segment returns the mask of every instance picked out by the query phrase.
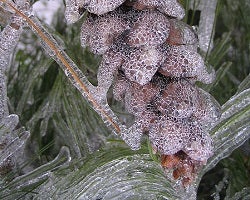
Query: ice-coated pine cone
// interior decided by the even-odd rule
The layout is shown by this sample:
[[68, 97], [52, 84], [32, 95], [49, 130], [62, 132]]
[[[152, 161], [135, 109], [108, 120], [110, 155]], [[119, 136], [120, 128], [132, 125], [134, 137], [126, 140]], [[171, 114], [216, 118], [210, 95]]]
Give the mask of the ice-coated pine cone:
[[[113, 82], [113, 93], [116, 100], [123, 102], [127, 111], [135, 116], [135, 124], [129, 130], [129, 134], [122, 133], [123, 139], [134, 149], [140, 146], [140, 138], [142, 133], [147, 134], [154, 150], [161, 155], [162, 167], [166, 170], [173, 169], [173, 177], [181, 181], [185, 187], [192, 182], [201, 166], [205, 164], [207, 160], [213, 153], [212, 141], [208, 133], [209, 126], [217, 121], [220, 117], [220, 106], [212, 96], [195, 85], [196, 80], [207, 84], [212, 82], [214, 78], [214, 71], [209, 73], [202, 57], [197, 53], [198, 37], [192, 27], [179, 20], [184, 17], [184, 10], [177, 0], [121, 0], [117, 1], [77, 0], [74, 7], [88, 9], [89, 13], [81, 28], [81, 43], [84, 48], [88, 47], [92, 52], [103, 56], [97, 76], [98, 84], [96, 92], [100, 98], [106, 98], [106, 93]], [[137, 132], [141, 134], [136, 134], [136, 141], [131, 136]]]

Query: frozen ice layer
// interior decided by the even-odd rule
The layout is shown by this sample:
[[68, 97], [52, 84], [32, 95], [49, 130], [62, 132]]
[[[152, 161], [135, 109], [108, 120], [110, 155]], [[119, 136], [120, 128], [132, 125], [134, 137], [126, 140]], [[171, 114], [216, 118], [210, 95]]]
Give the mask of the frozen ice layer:
[[191, 50], [188, 46], [184, 45], [179, 45], [181, 46], [171, 46], [169, 47], [169, 51], [167, 53], [167, 57], [163, 64], [161, 66], [159, 72], [166, 76], [181, 78], [192, 78], [192, 79], [200, 81], [206, 84], [212, 83], [211, 82], [213, 78], [213, 73], [209, 74], [206, 68], [203, 58], [195, 51]]
[[109, 12], [114, 10], [122, 4], [125, 0], [77, 0], [77, 2], [80, 8], [82, 8], [82, 7], [86, 9], [91, 13], [98, 15], [102, 15]]
[[164, 43], [167, 38], [169, 34], [169, 28], [170, 24], [168, 18], [164, 15], [158, 12], [150, 11], [152, 12], [144, 12], [134, 23], [130, 30], [130, 32], [127, 37], [128, 37], [128, 41], [127, 43], [131, 46], [135, 47], [139, 47], [143, 45], [147, 46], [158, 45]]
[[104, 54], [115, 41], [118, 37], [120, 35], [127, 29], [128, 29], [128, 23], [123, 19], [121, 17], [119, 12], [113, 12], [106, 14], [97, 18], [94, 16], [89, 15], [87, 19], [83, 24], [81, 30], [81, 45], [84, 47], [89, 46], [91, 51], [94, 53], [99, 54]]
[[152, 125], [149, 131], [149, 137], [153, 147], [155, 149], [159, 152], [164, 155], [171, 155], [175, 154], [180, 151], [185, 152], [188, 156], [194, 160], [201, 161], [205, 163], [210, 156], [212, 155], [212, 151], [213, 147], [211, 138], [207, 134], [203, 132], [202, 125], [185, 119], [176, 119], [167, 117], [163, 117]]
[[178, 19], [182, 19], [184, 17], [185, 13], [185, 11], [181, 5], [175, 0], [136, 0], [134, 1], [128, 1], [127, 0], [126, 5], [133, 6], [135, 9], [140, 10], [154, 10], [156, 9], [161, 12], [169, 16], [174, 17]]
[[194, 31], [192, 27], [181, 21], [174, 19], [169, 19], [170, 25], [170, 31], [169, 36], [167, 40], [167, 43], [171, 45], [197, 45], [198, 43], [198, 36], [196, 32]]
[[121, 68], [124, 70], [125, 74], [126, 77], [131, 81], [139, 83], [140, 85], [144, 85], [148, 83], [152, 78], [158, 69], [158, 66], [162, 63], [164, 56], [164, 54], [157, 49], [159, 48], [153, 46], [146, 48], [138, 48], [132, 49], [126, 57], [124, 62]]

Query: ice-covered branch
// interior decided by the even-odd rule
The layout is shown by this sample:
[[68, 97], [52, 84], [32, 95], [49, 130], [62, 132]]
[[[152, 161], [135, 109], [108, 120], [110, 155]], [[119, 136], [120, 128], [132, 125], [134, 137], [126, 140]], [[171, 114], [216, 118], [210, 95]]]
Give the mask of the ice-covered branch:
[[[18, 15], [24, 19], [34, 32], [40, 38], [43, 47], [48, 53], [60, 66], [73, 85], [77, 88], [86, 99], [90, 102], [92, 106], [98, 114], [102, 117], [103, 121], [117, 133], [121, 133], [121, 126], [119, 123], [117, 118], [106, 102], [99, 102], [94, 93], [95, 89], [93, 85], [91, 85], [87, 79], [71, 59], [67, 55], [63, 50], [57, 43], [55, 39], [49, 34], [36, 17], [32, 16], [28, 16], [24, 13], [11, 4], [7, 3], [16, 13]], [[0, 0], [0, 1], [5, 2], [5, 0]]]

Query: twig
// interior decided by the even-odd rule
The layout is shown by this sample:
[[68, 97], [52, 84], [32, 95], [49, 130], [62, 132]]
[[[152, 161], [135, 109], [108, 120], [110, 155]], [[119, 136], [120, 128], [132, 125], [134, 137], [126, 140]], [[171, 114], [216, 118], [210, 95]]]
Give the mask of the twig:
[[[103, 119], [105, 121], [114, 129], [118, 135], [121, 131], [118, 120], [115, 118], [117, 118], [111, 109], [105, 107], [99, 104], [96, 100], [93, 95], [90, 91], [87, 85], [90, 84], [87, 80], [87, 79], [81, 72], [71, 59], [66, 55], [66, 53], [58, 48], [59, 45], [56, 42], [50, 35], [51, 34], [46, 34], [47, 32], [45, 28], [40, 24], [36, 24], [33, 19], [32, 19], [25, 14], [10, 3], [5, 0], [0, 0], [1, 2], [5, 3], [16, 12], [16, 14], [23, 18], [33, 30], [55, 54], [54, 60], [56, 60], [61, 67], [66, 69], [70, 74], [71, 75], [73, 80], [70, 79], [73, 84], [92, 105], [93, 107], [96, 111]], [[86, 84], [80, 79], [86, 79], [87, 83]], [[76, 66], [72, 66], [70, 63], [74, 64]], [[76, 84], [73, 83], [75, 82]]]

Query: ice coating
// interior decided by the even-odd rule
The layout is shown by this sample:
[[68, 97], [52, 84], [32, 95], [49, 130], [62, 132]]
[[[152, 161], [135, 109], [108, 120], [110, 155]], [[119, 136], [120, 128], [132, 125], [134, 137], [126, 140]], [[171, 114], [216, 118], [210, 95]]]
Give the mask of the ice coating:
[[78, 5], [77, 0], [66, 0], [65, 2], [66, 6], [65, 11], [65, 18], [67, 23], [70, 24], [74, 23], [79, 20], [82, 13], [79, 12], [80, 9]]
[[189, 117], [194, 113], [195, 113], [198, 108], [199, 104], [198, 92], [197, 88], [189, 83], [188, 81], [184, 80], [179, 80], [181, 81], [176, 81], [169, 83], [166, 87], [153, 101], [156, 108], [159, 111], [164, 115], [166, 115], [175, 118], [185, 118]]
[[156, 9], [160, 11], [169, 16], [174, 17], [178, 19], [182, 19], [184, 17], [185, 13], [185, 11], [181, 5], [175, 0], [137, 0], [130, 2], [131, 1], [126, 2], [128, 6], [129, 5], [132, 6], [136, 9], [140, 10], [151, 9]]
[[[181, 165], [185, 170], [180, 173], [174, 169], [174, 177], [187, 176], [193, 172], [192, 168], [199, 162], [205, 163], [212, 152], [212, 143], [201, 122], [207, 119], [213, 120], [218, 118], [217, 107], [213, 105], [212, 98], [204, 99], [210, 96], [200, 94], [192, 80], [201, 80], [205, 83], [212, 79], [205, 69], [200, 71], [202, 64], [195, 48], [195, 38], [191, 30], [184, 26], [179, 29], [166, 23], [170, 18], [163, 16], [166, 15], [180, 19], [182, 15], [182, 9], [176, 1], [138, 1], [150, 4], [139, 11], [121, 6], [125, 15], [120, 15], [110, 19], [109, 17], [117, 11], [99, 16], [91, 14], [82, 28], [86, 31], [82, 35], [82, 46], [89, 46], [94, 53], [104, 55], [98, 74], [98, 87], [90, 89], [85, 78], [80, 71], [63, 52], [60, 47], [58, 52], [49, 43], [43, 45], [52, 57], [58, 57], [57, 62], [65, 64], [63, 68], [67, 77], [82, 93], [89, 98], [96, 111], [102, 116], [105, 123], [116, 127], [117, 131], [128, 145], [134, 150], [139, 148], [141, 137], [143, 133], [149, 134], [151, 142], [155, 150], [164, 155], [176, 155], [184, 151], [185, 157], [179, 157]], [[114, 76], [118, 79], [121, 74], [124, 80], [118, 81], [114, 91], [119, 100], [124, 101], [126, 109], [135, 116], [135, 123], [129, 128], [116, 126], [116, 119], [103, 97], [111, 84]], [[170, 65], [178, 63], [182, 67], [194, 69], [194, 73], [190, 76], [181, 75], [186, 71], [180, 71], [178, 76], [161, 73], [159, 69], [168, 58], [173, 61]], [[105, 1], [83, 1], [76, 3], [70, 12], [76, 12], [80, 13], [80, 9], [85, 7], [90, 11], [91, 6], [95, 9], [105, 10]], [[181, 59], [186, 58], [188, 62], [169, 56], [176, 47], [177, 57]], [[180, 30], [179, 40], [170, 42], [174, 37], [176, 30]], [[165, 39], [168, 44], [174, 46], [167, 48], [162, 48]], [[44, 33], [44, 38], [55, 43], [49, 36]], [[174, 45], [185, 45], [185, 52], [181, 48]], [[140, 34], [144, 32], [148, 33], [141, 38]], [[73, 21], [79, 17], [77, 13], [76, 18], [72, 17]], [[154, 19], [158, 22], [155, 28]], [[125, 16], [127, 12], [131, 16]], [[93, 12], [98, 15], [100, 12]], [[169, 81], [162, 80], [167, 78]], [[84, 2], [81, 6], [77, 6]], [[38, 24], [34, 24], [40, 28]], [[110, 47], [118, 47], [113, 49]]]
[[167, 43], [171, 45], [197, 45], [198, 43], [198, 37], [192, 27], [181, 21], [174, 19], [169, 19], [170, 25], [170, 31], [169, 36], [167, 40]]
[[86, 9], [91, 13], [98, 15], [102, 15], [109, 12], [114, 10], [122, 4], [125, 0], [77, 0], [79, 7], [84, 7]]
[[211, 156], [212, 152], [212, 141], [210, 137], [202, 131], [201, 125], [191, 121], [191, 122], [185, 119], [179, 119], [179, 120], [172, 118], [167, 117], [163, 117], [155, 123], [150, 126], [149, 133], [150, 140], [154, 148], [162, 154], [167, 155], [172, 155], [182, 150], [189, 156], [193, 159], [204, 162]]
[[181, 45], [179, 46], [171, 46], [168, 51], [166, 60], [164, 62], [161, 66], [160, 70], [159, 70], [163, 75], [168, 76], [182, 78], [192, 78], [207, 84], [211, 83], [213, 75], [214, 74], [209, 74], [206, 69], [206, 67], [202, 58], [197, 52], [192, 50], [185, 45]]
[[125, 100], [125, 105], [128, 112], [133, 114], [138, 117], [141, 116], [144, 111], [146, 111], [147, 107], [147, 106], [151, 101], [154, 96], [159, 93], [159, 88], [153, 84], [151, 83], [149, 83], [143, 86], [139, 84], [131, 82], [129, 85], [129, 87], [126, 92], [124, 100]]
[[112, 49], [111, 49], [103, 55], [103, 58], [101, 63], [98, 69], [97, 79], [98, 81], [98, 85], [97, 87], [100, 92], [105, 96], [107, 92], [113, 81], [113, 78], [115, 74], [116, 74], [118, 69], [121, 65], [123, 60], [122, 55], [118, 52], [117, 52]]
[[131, 81], [133, 81], [143, 85], [147, 84], [152, 78], [158, 69], [158, 66], [161, 64], [164, 57], [164, 53], [163, 55], [156, 47], [152, 46], [153, 47], [143, 48], [138, 48], [132, 49], [126, 57], [126, 58], [122, 66], [122, 68], [125, 72], [125, 76]]
[[119, 15], [119, 13], [113, 12], [112, 13], [106, 14], [102, 16], [97, 18], [94, 16], [89, 16], [87, 20], [83, 23], [81, 30], [81, 43], [83, 47], [89, 46], [91, 51], [94, 53], [99, 54], [104, 54], [115, 41], [121, 33], [125, 31], [128, 27], [128, 25], [125, 20], [122, 19]]
[[128, 44], [131, 46], [135, 47], [139, 47], [143, 45], [149, 46], [153, 45], [157, 45], [161, 44], [165, 41], [168, 36], [169, 32], [169, 28], [170, 24], [168, 18], [162, 14], [158, 12], [150, 11], [152, 12], [144, 12], [137, 20], [133, 25], [128, 36]]

